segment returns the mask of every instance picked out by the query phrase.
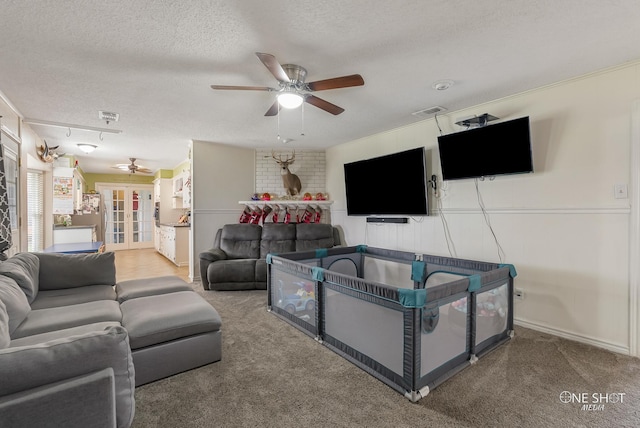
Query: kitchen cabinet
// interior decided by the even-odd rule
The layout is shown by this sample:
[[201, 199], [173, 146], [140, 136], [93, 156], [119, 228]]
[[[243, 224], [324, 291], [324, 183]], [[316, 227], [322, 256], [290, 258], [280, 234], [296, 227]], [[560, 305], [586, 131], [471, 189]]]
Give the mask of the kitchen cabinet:
[[190, 173], [191, 172], [187, 171], [177, 175], [173, 179], [173, 208], [178, 208], [182, 209], [186, 208], [190, 208], [191, 192], [191, 184]]
[[189, 226], [177, 226], [165, 224], [161, 224], [156, 230], [156, 247], [159, 253], [178, 266], [187, 266], [189, 263]]
[[183, 186], [183, 201], [182, 208], [190, 208], [191, 202], [191, 179], [190, 174], [191, 173], [187, 172], [184, 179]]

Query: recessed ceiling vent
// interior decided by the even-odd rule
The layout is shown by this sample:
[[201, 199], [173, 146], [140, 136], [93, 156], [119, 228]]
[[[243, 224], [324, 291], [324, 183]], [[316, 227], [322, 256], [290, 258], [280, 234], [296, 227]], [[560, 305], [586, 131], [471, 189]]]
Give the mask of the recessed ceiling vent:
[[119, 114], [118, 113], [103, 111], [99, 111], [99, 118], [102, 120], [106, 121], [107, 126], [110, 122], [117, 122], [119, 118]]
[[447, 110], [446, 108], [439, 106], [435, 106], [421, 110], [413, 112], [412, 115], [419, 117], [426, 117], [438, 114], [439, 113]]

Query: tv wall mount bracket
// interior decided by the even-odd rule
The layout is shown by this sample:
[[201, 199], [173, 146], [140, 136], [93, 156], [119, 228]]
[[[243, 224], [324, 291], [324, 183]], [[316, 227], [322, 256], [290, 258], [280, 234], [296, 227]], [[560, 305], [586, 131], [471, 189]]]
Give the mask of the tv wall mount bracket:
[[491, 121], [498, 120], [499, 118], [487, 113], [461, 120], [454, 123], [459, 126], [468, 128], [475, 127], [482, 127], [486, 125]]

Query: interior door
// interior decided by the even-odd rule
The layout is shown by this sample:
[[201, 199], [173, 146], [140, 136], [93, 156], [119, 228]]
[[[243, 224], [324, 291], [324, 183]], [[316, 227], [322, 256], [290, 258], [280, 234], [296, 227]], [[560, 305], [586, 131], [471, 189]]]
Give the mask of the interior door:
[[153, 190], [153, 185], [145, 186], [138, 186], [133, 188], [128, 196], [131, 198], [131, 203], [132, 209], [130, 219], [130, 225], [129, 248], [148, 248], [154, 246], [154, 213]]
[[124, 249], [153, 248], [153, 185], [105, 185], [99, 187], [104, 203], [105, 227], [105, 244], [107, 252]]

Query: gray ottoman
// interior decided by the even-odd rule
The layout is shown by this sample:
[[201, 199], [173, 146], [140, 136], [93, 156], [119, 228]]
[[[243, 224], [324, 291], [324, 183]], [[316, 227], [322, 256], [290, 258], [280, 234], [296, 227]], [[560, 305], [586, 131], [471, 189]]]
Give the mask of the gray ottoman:
[[221, 319], [217, 311], [199, 295], [193, 291], [181, 291], [165, 294], [135, 298], [121, 303], [122, 324], [128, 332], [135, 370], [136, 387], [150, 382], [217, 361], [221, 360]]
[[121, 303], [128, 300], [141, 297], [170, 293], [180, 291], [193, 291], [192, 287], [180, 277], [174, 276], [163, 276], [157, 277], [123, 281], [116, 284], [115, 288], [117, 296], [117, 300]]

